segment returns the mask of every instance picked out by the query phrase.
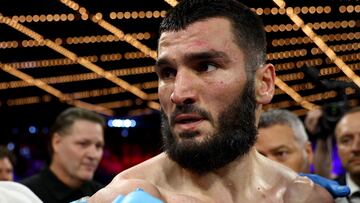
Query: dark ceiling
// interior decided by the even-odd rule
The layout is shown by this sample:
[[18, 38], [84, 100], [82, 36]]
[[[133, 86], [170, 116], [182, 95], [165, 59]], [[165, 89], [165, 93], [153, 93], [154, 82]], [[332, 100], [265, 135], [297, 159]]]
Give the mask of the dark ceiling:
[[[0, 8], [0, 66], [3, 71], [0, 72], [0, 117], [4, 120], [12, 116], [35, 118], [45, 112], [50, 115], [56, 114], [67, 106], [73, 104], [87, 105], [91, 108], [107, 109], [117, 116], [147, 114], [157, 112], [157, 78], [153, 70], [154, 58], [148, 56], [127, 42], [135, 39], [155, 52], [158, 35], [158, 26], [166, 10], [171, 8], [170, 4], [162, 0], [88, 0], [76, 1], [77, 5], [67, 1], [45, 0], [2, 0]], [[340, 91], [347, 87], [346, 93], [351, 105], [357, 105], [359, 100], [355, 84], [333, 63], [318, 48], [291, 20], [273, 1], [255, 0], [241, 1], [253, 8], [263, 18], [266, 28], [268, 40], [268, 61], [276, 66], [277, 76], [305, 100], [317, 105], [322, 105], [339, 100]], [[310, 26], [316, 34], [322, 37], [327, 45], [358, 75], [360, 67], [360, 0], [335, 1], [331, 0], [314, 0], [310, 1], [296, 0], [289, 0], [286, 7], [292, 7], [302, 20]], [[292, 110], [303, 116], [306, 110], [281, 89], [277, 88], [272, 104], [264, 108], [278, 107]], [[38, 42], [20, 31], [19, 23], [34, 32], [66, 49], [65, 55], [76, 57], [71, 59], [48, 47], [50, 43]], [[33, 85], [34, 80], [25, 81], [9, 73], [12, 70], [18, 70], [14, 74], [24, 73], [43, 82], [59, 91], [61, 99]], [[315, 80], [300, 69], [305, 64], [309, 68], [320, 72], [321, 76]], [[101, 22], [92, 18], [101, 15], [104, 22], [117, 28], [112, 32], [100, 26]], [[122, 81], [137, 90], [124, 91]], [[119, 39], [119, 29], [129, 37]], [[4, 23], [9, 17], [12, 21], [13, 27]], [[93, 72], [90, 63], [101, 71], [97, 73]], [[103, 78], [106, 73], [111, 73], [112, 80]], [[332, 80], [346, 81], [338, 85]], [[139, 90], [144, 97], [133, 94]], [[85, 66], [80, 64], [87, 59]], [[326, 86], [321, 84], [331, 84]]]

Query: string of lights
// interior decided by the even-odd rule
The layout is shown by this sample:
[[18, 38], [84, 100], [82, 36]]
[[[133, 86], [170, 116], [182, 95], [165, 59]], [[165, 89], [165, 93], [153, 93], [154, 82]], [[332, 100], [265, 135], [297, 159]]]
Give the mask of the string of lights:
[[101, 113], [107, 115], [112, 115], [114, 114], [112, 110], [106, 108], [101, 106], [95, 105], [78, 100], [72, 98], [67, 95], [63, 94], [62, 92], [55, 88], [43, 82], [42, 80], [36, 79], [27, 74], [24, 73], [8, 65], [0, 63], [0, 65], [1, 69], [16, 77], [17, 77], [28, 83], [36, 86], [41, 89], [58, 98], [62, 101], [69, 104], [95, 111], [96, 112]]
[[[146, 55], [147, 55], [156, 60], [157, 56], [157, 52], [153, 50], [152, 50], [133, 37], [129, 34], [126, 34], [121, 30], [110, 23], [103, 19], [103, 14], [99, 12], [92, 16], [91, 20], [106, 30], [112, 33], [116, 36], [138, 49]], [[83, 17], [83, 15], [86, 20], [89, 13], [86, 8], [81, 6], [77, 3], [71, 0], [60, 0], [60, 2], [77, 12]], [[155, 110], [160, 110], [160, 109], [160, 104], [156, 105], [153, 105], [149, 106], [150, 108], [155, 107], [159, 107]], [[141, 98], [145, 100], [147, 100], [147, 95], [143, 95], [144, 97], [138, 96]], [[128, 87], [131, 88], [132, 90], [132, 87]], [[152, 104], [154, 103], [149, 103]]]
[[[344, 63], [344, 61], [339, 57], [336, 54], [312, 29], [306, 24], [304, 22], [294, 11], [292, 8], [286, 8], [286, 12], [289, 17], [295, 24], [299, 26], [302, 30], [318, 47], [322, 52], [326, 54], [326, 56], [342, 70], [346, 76], [350, 78], [359, 88], [360, 86], [360, 79], [348, 65]], [[287, 6], [286, 5], [285, 1], [281, 0], [273, 0], [280, 8], [284, 8]], [[355, 23], [354, 27], [356, 25], [356, 21]]]
[[109, 80], [144, 100], [148, 99], [146, 93], [135, 87], [131, 85], [127, 82], [117, 77], [111, 73], [105, 70], [93, 63], [86, 59], [81, 57], [77, 57], [76, 54], [48, 39], [44, 39], [41, 35], [37, 33], [23, 25], [19, 24], [18, 22], [14, 21], [7, 17], [5, 17], [0, 14], [0, 22], [4, 23], [13, 28], [23, 33], [41, 43], [43, 43], [48, 47], [52, 49], [74, 61], [80, 64], [94, 72]]
[[[302, 37], [272, 38], [271, 45], [277, 50], [275, 47], [288, 46], [280, 49], [282, 51], [267, 53], [268, 60], [275, 64], [275, 67], [278, 72], [279, 79], [289, 84], [298, 84], [289, 86], [297, 92], [308, 88], [313, 89], [304, 80], [304, 74], [299, 73], [293, 68], [299, 68], [305, 65], [312, 66], [319, 66], [320, 75], [327, 76], [333, 74], [342, 73], [338, 68], [327, 65], [334, 63], [328, 58], [324, 58], [323, 52], [319, 47], [310, 48], [312, 41], [309, 36]], [[153, 11], [116, 11], [92, 14], [85, 8], [74, 2], [68, 4], [69, 6], [79, 13], [70, 14], [64, 12], [64, 15], [59, 14], [17, 15], [12, 14], [11, 19], [20, 22], [32, 23], [43, 22], [51, 23], [68, 21], [68, 17], [73, 18], [73, 21], [82, 21], [91, 20], [98, 24], [99, 19], [104, 20], [101, 16], [105, 16], [110, 20], [105, 22], [110, 24], [111, 20], [131, 20], [149, 18], [161, 18], [165, 16], [166, 11], [160, 9]], [[287, 15], [287, 10], [292, 9], [294, 13], [299, 14], [314, 15], [315, 19], [327, 19], [325, 18], [315, 18], [316, 15], [324, 17], [328, 14], [334, 15], [334, 12], [347, 13], [357, 13], [360, 7], [356, 5], [329, 6], [325, 5], [323, 6], [304, 6], [281, 8], [276, 7], [260, 8], [251, 8], [260, 15]], [[305, 24], [314, 30], [321, 30], [342, 29], [353, 32], [333, 33], [318, 35], [326, 42], [330, 42], [349, 41], [358, 39], [360, 35], [359, 32], [353, 31], [356, 26], [356, 20], [350, 20], [344, 16], [345, 19], [329, 21], [312, 21]], [[114, 34], [106, 35], [98, 35], [78, 36], [51, 38], [57, 45], [74, 45], [91, 43], [118, 42], [122, 41], [127, 42], [125, 38], [126, 33], [124, 33], [124, 38], [121, 39]], [[58, 59], [41, 60], [17, 62], [8, 64], [16, 68], [33, 68], [62, 66], [71, 68], [73, 64], [79, 63], [69, 58], [60, 62]], [[148, 57], [144, 52], [138, 51], [130, 53], [108, 53], [99, 55], [81, 56], [93, 63], [102, 62], [123, 60], [124, 59], [140, 59]], [[347, 50], [345, 55], [339, 56], [344, 62], [348, 63], [354, 61], [355, 63], [347, 65], [353, 70], [357, 70], [357, 53], [350, 53], [358, 50], [358, 43], [351, 41], [329, 46], [331, 49], [340, 51]], [[7, 49], [46, 46], [44, 41], [32, 40], [4, 41], [0, 43], [0, 49]], [[39, 79], [52, 79], [49, 81], [58, 83], [102, 78], [92, 73], [88, 74], [86, 73], [82, 75], [78, 74], [41, 78]], [[269, 32], [277, 32], [294, 31], [302, 28], [295, 24], [274, 24], [266, 25]], [[30, 86], [29, 84], [17, 83], [22, 81], [0, 82], [0, 89], [24, 87]], [[136, 41], [144, 40], [144, 32], [132, 33], [131, 35]], [[283, 94], [283, 90], [277, 88], [276, 92]], [[295, 46], [291, 49], [290, 45], [307, 45], [307, 47], [303, 46]], [[297, 36], [284, 33], [283, 36]], [[60, 20], [62, 15], [65, 21]], [[147, 94], [149, 100], [151, 94]], [[153, 41], [155, 36], [151, 36]], [[319, 58], [314, 58], [309, 56], [314, 56]], [[37, 74], [37, 70], [32, 71]], [[129, 63], [138, 63], [135, 61]], [[295, 81], [291, 83], [287, 82]]]

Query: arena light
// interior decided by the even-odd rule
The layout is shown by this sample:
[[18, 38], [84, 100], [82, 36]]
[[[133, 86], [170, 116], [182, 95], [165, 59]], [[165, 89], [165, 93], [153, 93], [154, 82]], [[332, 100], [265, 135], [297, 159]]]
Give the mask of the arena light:
[[136, 123], [137, 124], [135, 120], [133, 119], [110, 119], [109, 121], [108, 119], [107, 125], [108, 123], [108, 127], [113, 128], [132, 128], [136, 127]]
[[35, 126], [29, 126], [28, 130], [30, 134], [36, 134], [38, 130], [37, 129]]

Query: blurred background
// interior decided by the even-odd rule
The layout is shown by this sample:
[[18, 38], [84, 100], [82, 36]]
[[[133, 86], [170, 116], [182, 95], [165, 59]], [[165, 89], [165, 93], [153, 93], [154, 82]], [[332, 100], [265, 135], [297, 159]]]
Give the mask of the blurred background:
[[[39, 171], [49, 159], [46, 149], [49, 128], [59, 113], [69, 106], [77, 106], [93, 110], [105, 116], [108, 122], [105, 139], [106, 143], [105, 152], [96, 177], [101, 182], [106, 183], [117, 173], [157, 154], [161, 151], [161, 144], [159, 106], [157, 94], [157, 79], [153, 66], [155, 61], [159, 24], [169, 8], [176, 4], [176, 1], [164, 0], [125, 0], [121, 1], [109, 0], [78, 1], [60, 0], [1, 0], [0, 10], [0, 144], [5, 145], [17, 155], [16, 178], [21, 179]], [[320, 107], [326, 112], [323, 117], [324, 127], [332, 127], [346, 106], [357, 106], [359, 102], [359, 88], [360, 82], [357, 76], [360, 72], [360, 0], [315, 0], [309, 1], [295, 0], [287, 1], [285, 7], [280, 7], [272, 0], [241, 0], [263, 18], [268, 42], [268, 62], [275, 64], [277, 75], [277, 86], [274, 100], [264, 109], [279, 108], [288, 109], [303, 118], [309, 109]], [[334, 165], [338, 164], [338, 160], [334, 158]], [[333, 170], [341, 170], [339, 165]]]

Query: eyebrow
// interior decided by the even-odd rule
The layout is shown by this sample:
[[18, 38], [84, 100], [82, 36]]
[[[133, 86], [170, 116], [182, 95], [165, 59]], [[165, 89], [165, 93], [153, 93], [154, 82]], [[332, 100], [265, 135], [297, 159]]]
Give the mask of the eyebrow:
[[281, 149], [289, 149], [287, 150], [291, 149], [287, 146], [282, 144], [282, 145], [276, 147], [270, 150], [271, 152], [275, 152]]
[[160, 67], [158, 66], [166, 65], [170, 64], [169, 60], [168, 60], [165, 58], [159, 58], [161, 59], [157, 59], [155, 65], [155, 69], [158, 69]]
[[[220, 59], [226, 62], [230, 61], [230, 60], [229, 56], [225, 53], [220, 51], [210, 50], [210, 51], [194, 53], [191, 53], [185, 54], [184, 59], [185, 64], [189, 64], [194, 61], [200, 61], [214, 59]], [[155, 65], [155, 69], [156, 69], [160, 66], [164, 65], [168, 65], [172, 63], [165, 57], [166, 58], [161, 58], [156, 61]]]
[[197, 60], [197, 61], [213, 59], [221, 59], [227, 61], [229, 61], [230, 60], [228, 56], [228, 55], [223, 52], [219, 51], [211, 50], [210, 51], [204, 52], [194, 53], [186, 54], [184, 58], [186, 63], [190, 62], [191, 61]]

